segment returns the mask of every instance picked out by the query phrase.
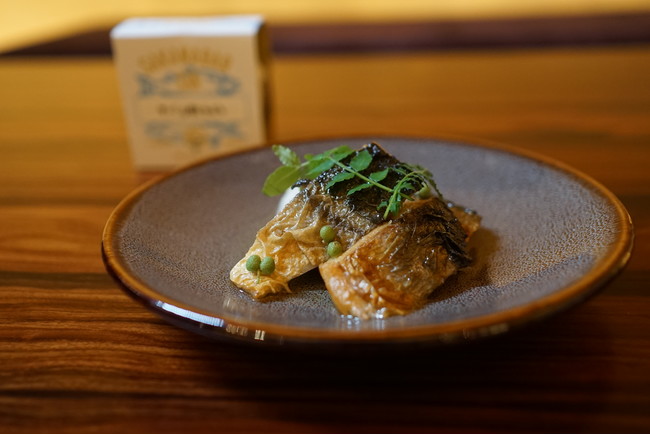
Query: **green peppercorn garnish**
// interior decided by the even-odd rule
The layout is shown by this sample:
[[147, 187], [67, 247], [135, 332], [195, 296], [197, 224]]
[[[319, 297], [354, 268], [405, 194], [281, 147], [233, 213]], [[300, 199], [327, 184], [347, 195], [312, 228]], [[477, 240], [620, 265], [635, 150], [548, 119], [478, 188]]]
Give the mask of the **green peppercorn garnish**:
[[274, 272], [275, 268], [275, 263], [273, 258], [269, 256], [265, 256], [261, 261], [259, 269], [261, 274], [264, 275], [270, 275]]
[[249, 257], [246, 262], [246, 269], [251, 272], [254, 273], [258, 272], [260, 270], [261, 260], [260, 256], [254, 254]]
[[333, 241], [327, 244], [327, 253], [330, 258], [334, 258], [337, 257], [342, 254], [343, 250], [343, 248], [340, 242], [336, 241]]
[[324, 243], [329, 243], [333, 241], [336, 237], [336, 233], [334, 229], [329, 225], [326, 225], [320, 228], [320, 236]]

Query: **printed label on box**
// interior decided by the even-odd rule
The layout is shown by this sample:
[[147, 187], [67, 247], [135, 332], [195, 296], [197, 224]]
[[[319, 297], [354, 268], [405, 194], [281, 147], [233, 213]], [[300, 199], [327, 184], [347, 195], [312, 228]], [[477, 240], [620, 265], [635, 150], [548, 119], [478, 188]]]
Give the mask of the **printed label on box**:
[[264, 56], [260, 32], [262, 22], [260, 18], [247, 16], [195, 19], [132, 19], [121, 23], [112, 32], [113, 47], [119, 77], [134, 163], [139, 169], [166, 169], [190, 162], [226, 149], [241, 149], [262, 144], [266, 138]]

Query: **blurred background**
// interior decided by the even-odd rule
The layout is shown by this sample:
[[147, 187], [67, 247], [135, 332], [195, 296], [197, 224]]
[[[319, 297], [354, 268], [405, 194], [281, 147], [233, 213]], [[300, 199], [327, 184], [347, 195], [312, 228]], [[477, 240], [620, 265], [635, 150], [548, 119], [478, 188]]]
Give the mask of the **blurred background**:
[[650, 40], [650, 0], [406, 0], [398, 1], [376, 0], [338, 0], [318, 1], [290, 0], [189, 0], [180, 2], [167, 0], [114, 0], [102, 2], [79, 0], [1, 0], [0, 5], [0, 54], [89, 54], [110, 52], [108, 30], [126, 17], [160, 15], [262, 14], [269, 25], [274, 51], [283, 52], [421, 48], [609, 43]]

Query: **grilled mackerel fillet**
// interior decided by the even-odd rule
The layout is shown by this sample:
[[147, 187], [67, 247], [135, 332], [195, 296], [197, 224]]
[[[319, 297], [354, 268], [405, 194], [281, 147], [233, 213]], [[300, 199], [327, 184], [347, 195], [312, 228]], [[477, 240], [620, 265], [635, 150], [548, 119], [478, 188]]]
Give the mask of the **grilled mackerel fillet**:
[[[479, 224], [479, 216], [457, 207], [451, 209], [436, 197], [427, 200], [405, 202], [403, 210], [398, 218], [376, 227], [358, 241], [340, 256], [320, 264], [319, 270], [334, 303], [342, 314], [351, 315], [362, 318], [382, 318], [394, 315], [404, 315], [422, 306], [432, 292], [459, 269], [469, 265], [471, 260], [466, 251], [466, 242], [470, 234], [476, 230]], [[465, 228], [457, 216], [467, 223]]]
[[[275, 217], [259, 230], [252, 245], [246, 254], [232, 269], [230, 275], [232, 282], [255, 298], [260, 299], [271, 294], [290, 292], [289, 281], [319, 266], [321, 274], [336, 306], [343, 313], [365, 318], [404, 314], [420, 306], [429, 294], [450, 275], [470, 262], [466, 250], [468, 236], [478, 227], [480, 217], [456, 207], [451, 208], [436, 197], [421, 201], [405, 201], [399, 215], [387, 220], [376, 206], [390, 197], [390, 193], [376, 188], [366, 189], [350, 195], [346, 193], [359, 182], [354, 179], [337, 183], [328, 190], [326, 186], [330, 179], [342, 170], [336, 166], [310, 181], [304, 180], [298, 183], [302, 190]], [[375, 143], [364, 146], [373, 157], [371, 164], [363, 173], [368, 174], [398, 165], [401, 163]], [[259, 276], [246, 270], [246, 260], [253, 254], [273, 257], [277, 266], [270, 276]], [[332, 225], [345, 253], [338, 258], [329, 259], [319, 232], [323, 225]], [[400, 177], [391, 170], [382, 184], [393, 187]], [[462, 226], [460, 218], [467, 224]]]

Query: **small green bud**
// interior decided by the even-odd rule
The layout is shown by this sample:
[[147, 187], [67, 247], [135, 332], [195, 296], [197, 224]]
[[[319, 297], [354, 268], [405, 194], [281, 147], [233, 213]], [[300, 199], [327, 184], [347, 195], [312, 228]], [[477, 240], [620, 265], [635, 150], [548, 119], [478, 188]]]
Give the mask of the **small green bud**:
[[275, 263], [273, 258], [269, 256], [265, 256], [261, 261], [259, 270], [262, 275], [270, 275], [274, 272], [275, 268]]
[[259, 255], [252, 255], [247, 259], [246, 264], [246, 269], [251, 272], [254, 273], [260, 270], [261, 259]]
[[336, 233], [334, 229], [329, 225], [326, 225], [320, 228], [320, 236], [324, 243], [329, 243], [333, 241], [336, 237]]
[[330, 258], [334, 258], [340, 256], [343, 252], [343, 248], [340, 242], [336, 241], [331, 241], [327, 246], [327, 253]]

